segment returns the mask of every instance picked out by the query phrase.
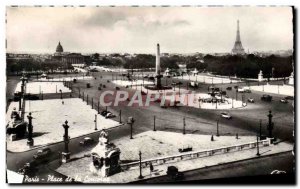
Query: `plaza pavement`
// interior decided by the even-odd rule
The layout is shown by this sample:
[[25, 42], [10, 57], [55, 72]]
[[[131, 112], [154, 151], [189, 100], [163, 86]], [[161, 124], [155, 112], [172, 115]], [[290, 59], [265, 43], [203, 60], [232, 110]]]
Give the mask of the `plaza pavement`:
[[[141, 151], [143, 155], [143, 159], [148, 159], [174, 155], [179, 153], [178, 149], [181, 148], [192, 147], [194, 151], [198, 151], [211, 149], [224, 147], [234, 145], [247, 143], [256, 141], [256, 136], [239, 136], [237, 140], [235, 136], [214, 136], [214, 141], [211, 141], [211, 135], [187, 134], [178, 133], [174, 132], [160, 131], [148, 131], [134, 135], [133, 139], [129, 139], [129, 137], [123, 137], [114, 141], [115, 145], [120, 148], [121, 152], [120, 159], [123, 160], [135, 160], [139, 159], [138, 152]], [[130, 148], [127, 147], [130, 146]]]
[[[25, 121], [29, 121], [27, 119], [28, 112], [32, 113], [34, 147], [46, 145], [57, 142], [61, 142], [64, 134], [64, 129], [62, 126], [68, 119], [69, 130], [69, 134], [70, 138], [72, 138], [88, 134], [94, 132], [95, 124], [95, 114], [97, 114], [97, 126], [98, 130], [112, 128], [120, 125], [119, 122], [114, 121], [110, 119], [105, 119], [103, 116], [99, 115], [97, 111], [93, 109], [79, 98], [71, 98], [67, 99], [54, 99], [46, 100], [30, 101], [26, 101], [25, 108]], [[25, 151], [31, 149], [26, 145], [27, 138], [14, 141], [10, 141], [7, 137], [7, 150], [14, 152], [20, 152]], [[18, 107], [18, 102], [11, 102], [6, 118], [8, 123], [10, 120], [10, 115], [13, 107]], [[62, 105], [62, 101], [64, 102]]]
[[254, 91], [256, 91], [268, 93], [283, 95], [294, 96], [294, 86], [288, 85], [271, 85], [267, 84], [267, 85], [254, 86], [250, 86], [250, 89]]
[[[66, 93], [71, 92], [71, 90], [64, 86], [63, 83], [64, 82], [30, 82], [26, 83], [26, 93], [35, 94], [39, 94], [44, 93], [42, 94], [56, 93], [60, 93], [60, 89], [62, 92], [62, 93]], [[20, 81], [17, 85], [15, 92], [20, 92], [21, 90], [21, 83]]]

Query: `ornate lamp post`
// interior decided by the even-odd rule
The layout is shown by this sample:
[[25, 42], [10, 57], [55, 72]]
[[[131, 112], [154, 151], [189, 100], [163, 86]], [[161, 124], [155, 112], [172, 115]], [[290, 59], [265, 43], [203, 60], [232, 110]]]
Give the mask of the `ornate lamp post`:
[[31, 147], [32, 145], [33, 147], [34, 141], [32, 137], [33, 130], [32, 121], [33, 117], [31, 115], [31, 111], [27, 117], [28, 119], [28, 136], [27, 145]]
[[62, 90], [61, 89], [59, 90], [60, 94], [60, 98], [63, 99], [62, 94]]
[[183, 134], [186, 134], [185, 128], [186, 126], [185, 117], [183, 117]]
[[142, 154], [140, 150], [139, 153], [139, 162], [140, 174], [138, 178], [141, 179], [145, 178], [142, 176], [142, 169], [141, 160], [141, 156]]
[[24, 92], [25, 83], [26, 79], [24, 73], [23, 76], [21, 78], [22, 83], [21, 84], [21, 91], [22, 95], [23, 95], [25, 91]]
[[272, 118], [273, 116], [271, 111], [270, 109], [268, 116], [268, 120], [269, 120], [267, 128], [269, 132], [269, 138], [273, 138], [272, 133], [272, 131], [274, 127], [274, 123], [272, 122]]
[[156, 116], [154, 116], [154, 123], [153, 127], [154, 125], [153, 131], [156, 131], [156, 127], [155, 123], [156, 119]]
[[95, 121], [94, 119], [95, 125], [95, 129], [93, 130], [98, 130], [97, 127], [97, 114], [95, 114]]
[[135, 121], [133, 117], [129, 117], [128, 120], [128, 124], [130, 124], [130, 139], [133, 139], [132, 133], [133, 131], [133, 124]]
[[255, 155], [260, 156], [259, 147], [259, 136], [257, 134], [257, 145], [256, 143], [257, 149], [257, 154]]
[[220, 136], [219, 133], [219, 120], [217, 120], [217, 132], [216, 136], [219, 137]]
[[64, 127], [65, 131], [64, 137], [63, 137], [65, 145], [65, 152], [62, 152], [62, 162], [64, 163], [68, 162], [68, 161], [70, 158], [70, 154], [68, 146], [69, 140], [68, 132], [69, 126], [68, 127], [68, 122], [66, 119], [65, 124], [61, 125]]

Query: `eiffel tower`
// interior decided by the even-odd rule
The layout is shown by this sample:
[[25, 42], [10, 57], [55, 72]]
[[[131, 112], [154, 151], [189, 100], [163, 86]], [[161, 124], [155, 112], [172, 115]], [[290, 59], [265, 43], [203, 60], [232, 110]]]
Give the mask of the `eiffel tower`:
[[239, 54], [237, 55], [245, 54], [244, 48], [243, 48], [240, 37], [239, 24], [239, 20], [237, 20], [237, 29], [236, 40], [234, 46], [232, 50], [232, 54]]

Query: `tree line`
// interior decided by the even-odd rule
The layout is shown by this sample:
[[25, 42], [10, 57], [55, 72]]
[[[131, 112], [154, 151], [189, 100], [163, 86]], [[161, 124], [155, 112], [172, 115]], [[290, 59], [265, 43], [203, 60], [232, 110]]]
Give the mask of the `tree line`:
[[[160, 60], [162, 69], [179, 69], [178, 64], [185, 64], [188, 70], [198, 69], [200, 71], [207, 71], [219, 75], [234, 76], [246, 78], [257, 78], [257, 75], [261, 69], [265, 77], [288, 77], [293, 70], [293, 56], [280, 56], [272, 55], [264, 57], [257, 56], [257, 55], [250, 54], [245, 56], [228, 55], [220, 56], [206, 55], [202, 57], [196, 56], [188, 56], [178, 55], [162, 56]], [[85, 61], [87, 65], [91, 65], [93, 63], [100, 66], [106, 66], [123, 67], [127, 69], [132, 69], [155, 68], [155, 56], [148, 54], [139, 54], [133, 57], [126, 57], [118, 55], [103, 57], [101, 59], [97, 53], [89, 57], [85, 57]], [[46, 61], [42, 62], [34, 59], [20, 59], [22, 60], [7, 59], [7, 64], [6, 69], [8, 73], [19, 72], [23, 70], [28, 71], [42, 70], [43, 71], [52, 71], [56, 69], [62, 69], [66, 67], [63, 63], [56, 61]]]

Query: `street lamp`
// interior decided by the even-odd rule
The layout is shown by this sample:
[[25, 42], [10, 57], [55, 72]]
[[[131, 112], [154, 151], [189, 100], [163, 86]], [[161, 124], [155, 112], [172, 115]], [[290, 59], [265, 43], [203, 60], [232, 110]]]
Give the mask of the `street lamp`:
[[60, 98], [63, 99], [62, 94], [62, 90], [61, 89], [59, 90], [60, 94]]
[[28, 136], [27, 145], [31, 147], [32, 145], [33, 147], [34, 141], [32, 137], [33, 129], [32, 122], [33, 116], [32, 118], [31, 113], [30, 111], [28, 117], [27, 115], [28, 121]]
[[95, 121], [94, 119], [95, 125], [95, 129], [93, 130], [98, 130], [97, 127], [97, 114], [95, 114]]
[[64, 127], [65, 133], [63, 137], [65, 145], [65, 152], [62, 152], [62, 162], [65, 163], [70, 159], [70, 154], [68, 146], [69, 140], [68, 131], [69, 127], [68, 125], [68, 121], [66, 120], [64, 124], [62, 126]]
[[185, 128], [186, 126], [185, 117], [183, 117], [183, 134], [186, 134]]
[[257, 134], [257, 154], [255, 155], [260, 156], [259, 147], [259, 136]]
[[145, 178], [142, 176], [142, 170], [141, 157], [142, 154], [140, 150], [139, 152], [139, 162], [140, 174], [138, 178], [141, 179]]
[[128, 122], [126, 123], [130, 124], [130, 139], [133, 139], [132, 134], [133, 128], [133, 124], [135, 121], [133, 117], [128, 117]]

